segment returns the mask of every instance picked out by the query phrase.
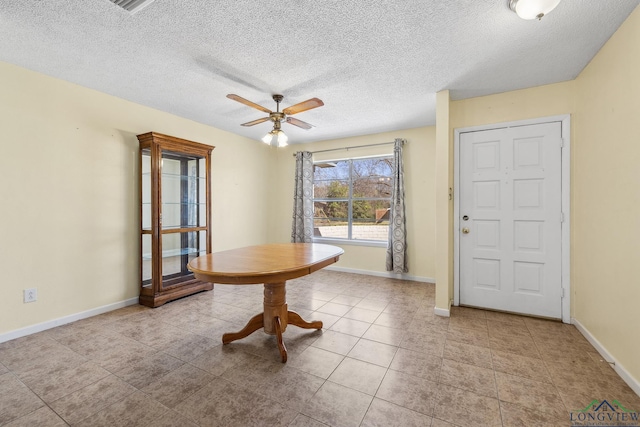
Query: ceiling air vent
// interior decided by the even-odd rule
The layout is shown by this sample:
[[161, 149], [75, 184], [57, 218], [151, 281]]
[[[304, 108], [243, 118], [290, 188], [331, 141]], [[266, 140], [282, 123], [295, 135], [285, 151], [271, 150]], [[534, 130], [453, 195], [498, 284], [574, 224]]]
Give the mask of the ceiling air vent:
[[118, 6], [119, 6], [133, 14], [141, 10], [156, 0], [109, 0], [113, 3]]

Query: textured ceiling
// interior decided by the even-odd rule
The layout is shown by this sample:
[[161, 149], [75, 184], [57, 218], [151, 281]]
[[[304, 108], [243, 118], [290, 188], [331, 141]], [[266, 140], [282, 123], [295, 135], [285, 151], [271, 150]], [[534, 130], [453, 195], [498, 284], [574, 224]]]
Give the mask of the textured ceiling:
[[224, 97], [231, 92], [275, 110], [272, 93], [284, 94], [283, 108], [315, 96], [323, 100], [326, 106], [294, 116], [316, 126], [309, 131], [283, 124], [291, 144], [417, 127], [435, 124], [435, 93], [448, 88], [454, 100], [574, 79], [637, 5], [639, 0], [563, 0], [556, 9], [540, 21], [523, 21], [508, 9], [508, 0], [292, 0], [270, 1], [248, 0], [158, 0], [133, 15], [107, 0], [0, 0], [0, 60], [8, 62], [257, 140], [272, 127], [268, 122], [247, 129], [239, 124], [260, 118], [265, 114]]

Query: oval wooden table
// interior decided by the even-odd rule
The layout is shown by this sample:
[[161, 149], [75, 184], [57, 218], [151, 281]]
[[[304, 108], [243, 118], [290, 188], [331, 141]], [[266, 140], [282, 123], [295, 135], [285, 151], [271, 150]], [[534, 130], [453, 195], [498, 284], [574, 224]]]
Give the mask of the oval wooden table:
[[302, 277], [338, 261], [343, 252], [341, 248], [329, 245], [312, 243], [285, 243], [283, 244], [267, 244], [236, 249], [209, 254], [195, 258], [188, 265], [188, 269], [200, 280], [214, 283], [239, 285], [264, 284], [264, 311], [251, 318], [244, 328], [238, 332], [222, 334], [223, 345], [245, 337], [263, 327], [265, 333], [276, 336], [283, 364], [287, 361], [287, 351], [281, 336], [289, 324], [308, 329], [321, 329], [323, 325], [321, 321], [305, 322], [298, 313], [288, 310], [286, 299], [286, 280]]

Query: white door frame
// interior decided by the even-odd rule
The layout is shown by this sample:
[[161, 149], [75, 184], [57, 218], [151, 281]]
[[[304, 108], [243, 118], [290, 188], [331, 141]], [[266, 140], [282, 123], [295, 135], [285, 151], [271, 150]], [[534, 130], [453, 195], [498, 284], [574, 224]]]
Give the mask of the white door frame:
[[562, 138], [561, 159], [561, 206], [563, 217], [561, 227], [562, 263], [561, 283], [562, 289], [562, 322], [571, 324], [570, 302], [570, 180], [570, 115], [566, 115], [552, 116], [533, 119], [485, 125], [454, 129], [454, 225], [454, 305], [458, 307], [460, 300], [460, 235], [459, 212], [460, 202], [459, 197], [460, 191], [460, 134], [468, 132], [480, 131], [554, 122], [560, 122]]

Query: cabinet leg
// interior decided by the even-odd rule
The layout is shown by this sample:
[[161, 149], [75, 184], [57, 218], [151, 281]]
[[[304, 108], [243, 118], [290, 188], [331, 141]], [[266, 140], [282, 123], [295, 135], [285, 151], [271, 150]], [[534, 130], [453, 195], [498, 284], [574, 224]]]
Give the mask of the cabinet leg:
[[244, 328], [238, 332], [232, 333], [227, 333], [223, 334], [222, 339], [223, 344], [227, 344], [233, 341], [244, 338], [259, 329], [264, 327], [264, 313], [261, 313], [251, 318]]
[[280, 318], [276, 316], [273, 320], [274, 322], [275, 329], [278, 347], [280, 352], [281, 358], [282, 363], [286, 363], [287, 359], [287, 352], [282, 336], [282, 327], [281, 323]]
[[323, 325], [323, 321], [314, 321], [308, 322], [301, 318], [299, 314], [293, 311], [288, 311], [288, 323], [297, 326], [301, 328], [310, 329], [322, 329]]

